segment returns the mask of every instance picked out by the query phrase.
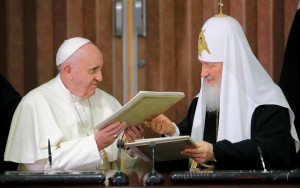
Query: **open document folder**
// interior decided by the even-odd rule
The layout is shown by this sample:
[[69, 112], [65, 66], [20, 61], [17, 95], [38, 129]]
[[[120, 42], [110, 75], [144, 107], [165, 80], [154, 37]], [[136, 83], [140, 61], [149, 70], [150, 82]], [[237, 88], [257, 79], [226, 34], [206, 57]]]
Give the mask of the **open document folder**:
[[134, 142], [126, 143], [126, 146], [130, 148], [134, 152], [140, 156], [144, 161], [151, 161], [152, 159], [152, 150], [149, 146], [150, 143], [153, 142], [155, 143], [155, 160], [156, 162], [173, 160], [186, 159], [187, 157], [183, 155], [181, 155], [181, 151], [187, 148], [192, 148], [197, 146], [196, 142], [191, 139], [190, 136], [175, 136], [173, 137], [161, 137], [157, 138], [141, 139], [135, 140]]
[[157, 116], [162, 113], [163, 113], [180, 100], [186, 95], [182, 92], [166, 92], [144, 91], [140, 91], [137, 95], [117, 111], [99, 124], [94, 129], [101, 129], [115, 122], [120, 121], [127, 122], [128, 127], [129, 126], [141, 124], [145, 121]]

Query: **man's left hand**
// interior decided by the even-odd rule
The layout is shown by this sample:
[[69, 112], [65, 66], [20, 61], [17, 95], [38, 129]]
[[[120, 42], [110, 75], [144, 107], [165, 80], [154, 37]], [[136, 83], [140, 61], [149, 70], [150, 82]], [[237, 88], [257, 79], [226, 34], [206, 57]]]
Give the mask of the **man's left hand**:
[[201, 141], [197, 143], [197, 148], [188, 148], [181, 152], [181, 154], [188, 156], [190, 158], [191, 158], [198, 163], [203, 164], [207, 163], [209, 161], [214, 161], [215, 159], [215, 157], [213, 151], [213, 145], [209, 143], [204, 141]]

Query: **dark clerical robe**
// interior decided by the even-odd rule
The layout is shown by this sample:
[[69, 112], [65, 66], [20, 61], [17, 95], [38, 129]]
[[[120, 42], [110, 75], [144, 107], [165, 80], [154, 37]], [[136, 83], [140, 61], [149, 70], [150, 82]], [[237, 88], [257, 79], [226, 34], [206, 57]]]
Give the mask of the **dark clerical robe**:
[[8, 135], [12, 118], [15, 110], [21, 99], [21, 96], [5, 78], [0, 75], [0, 131], [1, 134], [0, 139], [0, 153], [1, 157], [0, 168], [0, 172], [2, 172], [6, 170], [17, 170], [17, 164], [12, 163], [8, 162], [4, 162], [4, 152]]
[[[234, 143], [227, 140], [221, 140], [216, 143], [216, 113], [211, 112], [206, 114], [205, 128], [203, 137], [205, 141], [212, 143], [215, 157], [217, 161], [215, 165], [215, 170], [240, 170], [263, 169], [262, 163], [259, 155], [258, 146], [260, 147], [267, 170], [276, 169], [294, 169], [296, 161], [295, 156], [295, 142], [291, 136], [290, 131], [290, 121], [288, 109], [275, 105], [262, 105], [256, 108], [252, 116], [251, 125], [251, 138], [249, 139]], [[195, 98], [191, 104], [187, 115], [183, 121], [178, 126], [180, 131], [180, 135], [191, 135], [191, 132], [195, 114], [198, 98]], [[158, 162], [156, 166], [159, 172], [160, 171], [189, 170], [189, 165], [188, 160], [181, 160], [179, 161]], [[231, 123], [235, 123], [233, 119]]]
[[[285, 51], [284, 57], [284, 61], [282, 69], [281, 76], [279, 81], [279, 85], [281, 88], [286, 98], [289, 103], [291, 108], [295, 114], [295, 118], [294, 123], [298, 134], [298, 138], [300, 138], [300, 123], [299, 119], [300, 115], [300, 97], [299, 99], [300, 91], [300, 75], [299, 77], [300, 69], [300, 56], [299, 52], [300, 44], [300, 9], [298, 9], [295, 16], [289, 35]], [[300, 168], [300, 151], [298, 151], [298, 155], [297, 159], [298, 163], [298, 167]]]

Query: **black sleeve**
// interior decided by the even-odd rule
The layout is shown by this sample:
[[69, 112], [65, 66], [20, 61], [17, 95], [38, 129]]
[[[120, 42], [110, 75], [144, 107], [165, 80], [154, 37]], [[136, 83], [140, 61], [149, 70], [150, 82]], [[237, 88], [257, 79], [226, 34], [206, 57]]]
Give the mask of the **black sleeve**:
[[291, 169], [295, 168], [295, 143], [290, 134], [290, 121], [288, 109], [275, 105], [264, 105], [258, 107], [253, 114], [251, 124], [251, 139], [246, 140], [236, 143], [232, 143], [227, 140], [223, 140], [213, 144], [214, 148], [214, 153], [217, 160], [216, 169], [263, 169], [257, 146], [261, 147], [262, 154], [267, 170], [276, 169]]
[[0, 168], [0, 172], [2, 172], [5, 170], [15, 170], [17, 169], [17, 165], [13, 163], [5, 162], [4, 163], [4, 158], [3, 158], [9, 131], [12, 118], [15, 110], [21, 99], [21, 96], [5, 78], [0, 75], [0, 126], [0, 134], [1, 132], [0, 141], [0, 156], [1, 154], [0, 163], [1, 163]]
[[10, 123], [11, 120], [15, 110], [21, 99], [21, 96], [6, 79], [0, 75], [0, 110], [1, 114], [0, 119], [1, 117], [1, 122]]
[[183, 121], [178, 124], [178, 127], [180, 131], [180, 135], [191, 135], [192, 128], [194, 119], [195, 112], [198, 100], [198, 97], [194, 98], [189, 107], [188, 113], [187, 114]]

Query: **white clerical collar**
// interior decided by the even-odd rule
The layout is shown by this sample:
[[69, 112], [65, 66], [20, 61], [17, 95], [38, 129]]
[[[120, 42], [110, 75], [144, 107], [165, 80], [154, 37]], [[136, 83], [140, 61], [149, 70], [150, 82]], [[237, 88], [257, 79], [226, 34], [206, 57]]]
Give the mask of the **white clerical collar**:
[[71, 93], [69, 89], [68, 90], [62, 81], [59, 74], [56, 76], [56, 78], [59, 84], [62, 89], [64, 95], [72, 101], [78, 102], [79, 101], [85, 101], [84, 99], [80, 99], [82, 98]]
[[79, 102], [79, 103], [83, 101], [86, 102], [88, 102], [88, 99], [83, 99], [80, 97], [75, 95], [68, 90], [68, 92], [69, 92], [71, 97], [72, 97], [74, 102]]

